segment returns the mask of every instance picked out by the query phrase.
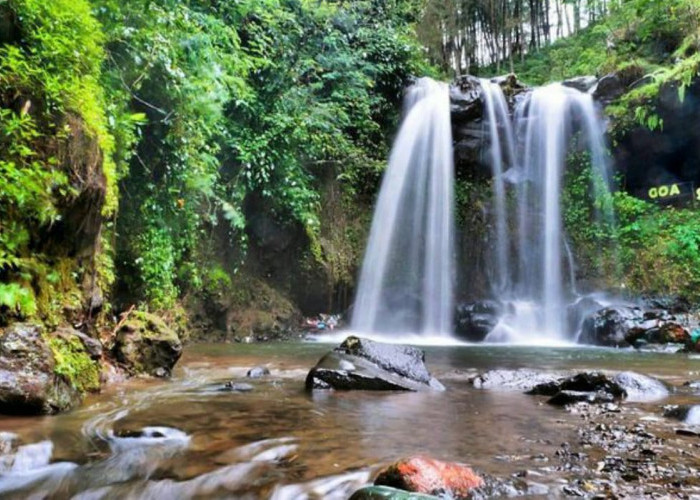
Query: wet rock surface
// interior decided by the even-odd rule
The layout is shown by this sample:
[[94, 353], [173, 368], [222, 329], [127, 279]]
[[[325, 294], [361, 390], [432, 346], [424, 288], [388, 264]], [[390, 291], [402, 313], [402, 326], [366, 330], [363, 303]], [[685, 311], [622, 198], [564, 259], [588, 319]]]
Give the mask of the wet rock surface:
[[470, 380], [473, 386], [479, 389], [501, 390], [527, 392], [538, 386], [542, 386], [550, 384], [556, 384], [564, 375], [560, 373], [545, 372], [528, 369], [521, 369], [517, 370], [491, 370], [478, 375]]
[[324, 356], [309, 373], [306, 379], [306, 389], [379, 390], [444, 390], [444, 386], [431, 375], [424, 364], [424, 352], [414, 347], [381, 343], [362, 338], [350, 336], [340, 346]]
[[247, 372], [246, 376], [249, 378], [261, 378], [271, 374], [268, 368], [264, 366], [258, 366], [252, 368]]
[[590, 75], [588, 76], [581, 76], [568, 79], [562, 82], [562, 86], [563, 85], [567, 87], [573, 88], [582, 92], [588, 92], [595, 87], [598, 82], [598, 77]]
[[611, 374], [595, 371], [567, 374], [562, 372], [542, 371], [527, 369], [517, 370], [492, 370], [478, 375], [469, 380], [473, 386], [480, 389], [520, 391], [531, 395], [550, 396], [548, 403], [557, 406], [564, 406], [582, 402], [593, 404], [603, 404], [624, 400], [646, 402], [659, 400], [669, 395], [670, 391], [665, 384], [654, 378], [630, 371]]
[[[606, 346], [648, 348], [652, 346], [665, 345], [691, 346], [692, 338], [690, 331], [690, 325], [697, 323], [697, 318], [693, 314], [670, 311], [678, 309], [660, 309], [635, 306], [618, 305], [601, 309], [590, 314], [584, 319], [579, 343]], [[660, 305], [655, 302], [650, 305]]]
[[[490, 166], [483, 161], [482, 149], [488, 142], [488, 134], [482, 123], [484, 108], [480, 82], [478, 78], [468, 75], [464, 75], [456, 80], [450, 87], [450, 105], [454, 146], [455, 166], [457, 170], [463, 169], [471, 171], [487, 177], [491, 175]], [[505, 75], [491, 79], [491, 81], [500, 85], [503, 89], [510, 107], [513, 108], [517, 99], [529, 89], [513, 75]]]
[[579, 341], [580, 343], [604, 346], [612, 346], [617, 347], [630, 345], [626, 339], [631, 329], [632, 329], [644, 322], [643, 311], [640, 308], [628, 306], [616, 306], [602, 309], [594, 313], [584, 320], [581, 335]]
[[118, 329], [112, 352], [116, 359], [121, 363], [133, 374], [145, 374], [163, 377], [170, 375], [174, 366], [182, 354], [182, 344], [177, 334], [165, 324], [163, 320], [151, 314], [138, 311], [134, 311]]
[[405, 491], [431, 495], [443, 495], [453, 498], [466, 498], [472, 490], [484, 485], [484, 481], [469, 467], [462, 464], [441, 461], [428, 457], [418, 456], [400, 460], [382, 470], [376, 478], [373, 484], [393, 487]]
[[42, 334], [40, 327], [28, 324], [16, 324], [0, 333], [0, 413], [9, 414], [52, 414], [67, 410], [79, 404], [82, 398], [80, 392], [70, 384], [68, 380], [56, 373], [56, 362], [52, 351], [46, 339]]
[[473, 342], [481, 342], [495, 328], [504, 312], [504, 306], [499, 302], [486, 300], [474, 302], [457, 304], [455, 315], [455, 334], [462, 339]]

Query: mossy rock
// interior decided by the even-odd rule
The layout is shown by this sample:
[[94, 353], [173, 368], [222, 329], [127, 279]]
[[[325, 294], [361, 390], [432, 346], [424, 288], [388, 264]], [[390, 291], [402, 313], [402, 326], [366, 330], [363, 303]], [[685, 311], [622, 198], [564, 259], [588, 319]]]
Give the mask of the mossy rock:
[[169, 376], [174, 366], [182, 354], [182, 343], [177, 334], [160, 317], [141, 311], [134, 311], [127, 318], [117, 331], [113, 352], [116, 359], [121, 363], [133, 374], [144, 374], [158, 376]]
[[[60, 329], [45, 337], [54, 357], [54, 373], [59, 376], [64, 377], [71, 385], [75, 389], [82, 393], [100, 391], [100, 363], [94, 358], [100, 358], [96, 354], [99, 342], [71, 329]], [[101, 345], [99, 351], [101, 355]]]
[[[55, 337], [43, 334], [40, 326], [29, 324], [16, 324], [0, 332], [0, 413], [9, 414], [53, 414], [73, 408], [81, 402], [83, 393], [77, 386], [84, 384], [91, 387], [95, 381], [94, 374], [97, 373], [96, 380], [99, 388], [99, 370], [75, 377], [67, 376], [69, 365], [73, 369], [84, 369], [91, 360], [89, 356], [80, 354], [81, 348], [70, 341], [65, 345], [60, 341], [52, 341]], [[65, 357], [57, 360], [56, 352]], [[80, 384], [72, 383], [79, 378]]]

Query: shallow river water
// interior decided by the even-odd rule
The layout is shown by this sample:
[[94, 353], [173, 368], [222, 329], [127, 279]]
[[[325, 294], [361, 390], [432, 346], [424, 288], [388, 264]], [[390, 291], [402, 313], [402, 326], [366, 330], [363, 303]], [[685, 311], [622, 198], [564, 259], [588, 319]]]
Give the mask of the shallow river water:
[[[602, 349], [483, 346], [425, 347], [427, 368], [448, 388], [443, 393], [304, 392], [305, 374], [332, 345], [303, 342], [285, 344], [188, 346], [171, 380], [134, 380], [108, 387], [100, 394], [88, 397], [80, 409], [54, 417], [0, 417], [0, 498], [105, 498], [347, 498], [352, 491], [369, 481], [377, 468], [405, 455], [423, 454], [470, 464], [480, 472], [504, 478], [550, 460], [562, 443], [575, 440], [581, 416], [544, 404], [542, 398], [517, 393], [474, 389], [467, 380], [476, 373], [492, 368], [580, 369], [632, 370], [660, 378], [675, 388], [692, 379], [699, 379], [700, 361], [691, 356]], [[660, 419], [660, 405], [694, 398], [682, 392], [653, 403], [627, 403], [672, 433], [673, 424]], [[222, 383], [232, 380], [253, 385], [251, 392], [221, 392]], [[245, 379], [248, 368], [265, 364], [272, 374], [261, 379]], [[537, 480], [550, 487], [562, 478], [555, 471]]]

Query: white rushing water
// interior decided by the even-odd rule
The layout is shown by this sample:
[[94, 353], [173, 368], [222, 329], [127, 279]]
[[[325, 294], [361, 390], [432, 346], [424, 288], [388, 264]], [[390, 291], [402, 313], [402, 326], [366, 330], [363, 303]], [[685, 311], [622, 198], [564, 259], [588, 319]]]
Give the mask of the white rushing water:
[[368, 244], [365, 254], [351, 322], [352, 330], [362, 334], [450, 336], [452, 329], [453, 293], [453, 175], [453, 160], [449, 89], [446, 84], [422, 77], [408, 90], [405, 100], [403, 121], [393, 146], [388, 167], [384, 175], [374, 215]]
[[[485, 340], [490, 342], [539, 343], [565, 343], [574, 340], [575, 332], [567, 325], [567, 308], [576, 298], [573, 257], [568, 245], [563, 225], [562, 190], [567, 156], [575, 147], [589, 152], [596, 182], [592, 179], [593, 192], [598, 196], [602, 189], [609, 189], [611, 181], [605, 158], [604, 129], [592, 98], [589, 94], [557, 84], [535, 89], [517, 106], [514, 121], [510, 120], [504, 95], [499, 85], [482, 80], [485, 115], [491, 143], [490, 158], [493, 175], [495, 254], [493, 268], [494, 293], [507, 304], [507, 311], [500, 323]], [[511, 201], [508, 196], [507, 182], [513, 183]], [[504, 172], [504, 165], [510, 165], [510, 169]]]

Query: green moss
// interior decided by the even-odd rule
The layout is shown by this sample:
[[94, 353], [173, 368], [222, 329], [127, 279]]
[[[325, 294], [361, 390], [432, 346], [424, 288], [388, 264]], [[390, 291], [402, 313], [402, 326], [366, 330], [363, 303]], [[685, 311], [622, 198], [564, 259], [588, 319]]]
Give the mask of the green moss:
[[60, 335], [53, 335], [46, 338], [55, 360], [55, 364], [54, 373], [67, 379], [74, 388], [82, 393], [89, 391], [98, 391], [100, 388], [100, 371], [99, 364], [91, 359], [80, 339], [76, 336], [71, 336], [67, 337]]
[[150, 313], [142, 311], [133, 311], [129, 316], [124, 324], [123, 329], [138, 332], [142, 337], [146, 338], [161, 337], [165, 334], [166, 336], [175, 335], [162, 318]]

